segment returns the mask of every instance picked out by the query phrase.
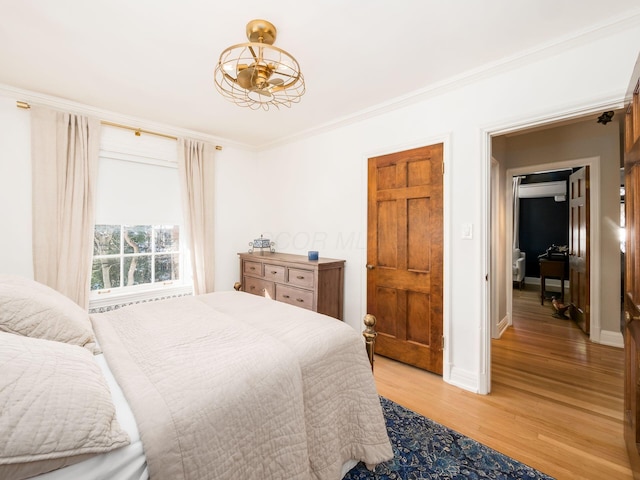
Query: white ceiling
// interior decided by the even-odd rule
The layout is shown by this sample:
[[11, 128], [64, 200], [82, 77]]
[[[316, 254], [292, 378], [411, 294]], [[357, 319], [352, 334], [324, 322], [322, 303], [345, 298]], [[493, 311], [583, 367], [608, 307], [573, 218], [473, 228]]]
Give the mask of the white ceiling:
[[[0, 87], [69, 100], [100, 110], [199, 132], [256, 147], [275, 143], [393, 103], [502, 62], [605, 28], [616, 28], [618, 22], [640, 15], [638, 0], [379, 0], [271, 1], [127, 0], [0, 0]], [[307, 90], [300, 103], [280, 110], [255, 111], [237, 106], [221, 97], [213, 85], [213, 71], [220, 52], [230, 45], [245, 42], [245, 24], [256, 17], [271, 21], [279, 29], [275, 45], [290, 52], [301, 63]]]

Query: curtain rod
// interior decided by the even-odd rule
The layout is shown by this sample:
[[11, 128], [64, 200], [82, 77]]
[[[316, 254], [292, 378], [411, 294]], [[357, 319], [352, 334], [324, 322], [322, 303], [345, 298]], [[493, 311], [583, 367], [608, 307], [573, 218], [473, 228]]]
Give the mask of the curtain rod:
[[[130, 130], [133, 131], [136, 136], [140, 136], [142, 133], [153, 135], [170, 139], [174, 140], [178, 140], [177, 137], [157, 132], [155, 132], [139, 128], [129, 126], [121, 124], [108, 121], [101, 120], [101, 124]], [[26, 102], [22, 101], [16, 101], [16, 107], [24, 109], [30, 109], [30, 104]], [[215, 147], [216, 150], [221, 151], [223, 147], [217, 144]]]

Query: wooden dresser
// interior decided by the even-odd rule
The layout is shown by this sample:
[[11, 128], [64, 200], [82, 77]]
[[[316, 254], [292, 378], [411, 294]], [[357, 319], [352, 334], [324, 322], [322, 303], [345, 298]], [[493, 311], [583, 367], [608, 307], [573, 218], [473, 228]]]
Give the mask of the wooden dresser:
[[239, 253], [242, 289], [246, 292], [271, 298], [276, 300], [312, 310], [343, 320], [344, 260], [322, 258], [312, 261], [308, 260], [307, 256], [282, 253]]

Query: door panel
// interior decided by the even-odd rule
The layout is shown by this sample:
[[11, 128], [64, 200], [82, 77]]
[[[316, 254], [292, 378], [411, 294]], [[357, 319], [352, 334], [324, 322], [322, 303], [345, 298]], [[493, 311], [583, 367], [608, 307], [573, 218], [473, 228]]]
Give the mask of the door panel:
[[393, 337], [397, 337], [398, 335], [397, 329], [398, 323], [395, 321], [398, 308], [397, 295], [397, 290], [393, 288], [377, 287], [376, 290], [376, 303], [374, 308], [369, 308], [368, 311], [376, 311], [375, 315], [377, 319], [376, 328], [379, 333], [384, 332], [384, 334]]
[[590, 216], [589, 207], [589, 166], [580, 169], [570, 175], [570, 222], [569, 245], [570, 289], [570, 302], [572, 306], [570, 310], [571, 317], [587, 335], [590, 331], [590, 325], [589, 306], [590, 302], [589, 279], [590, 252], [589, 239], [589, 220]]
[[624, 407], [625, 439], [628, 454], [635, 479], [640, 479], [640, 244], [639, 238], [640, 212], [640, 98], [639, 94], [640, 84], [638, 78], [640, 70], [640, 57], [631, 82], [632, 90], [632, 102], [628, 105], [625, 117], [625, 225], [626, 231], [624, 293], [624, 313], [625, 377], [625, 403]]
[[440, 144], [368, 159], [368, 237], [367, 310], [378, 318], [377, 329], [376, 353], [441, 374], [442, 368], [443, 226], [442, 179], [443, 145]]
[[429, 345], [431, 341], [430, 330], [430, 317], [421, 314], [425, 311], [430, 311], [430, 296], [426, 294], [418, 292], [408, 292], [407, 299], [407, 304], [408, 308], [407, 313], [408, 320], [407, 325], [407, 341], [419, 343], [420, 344]]
[[397, 268], [398, 254], [398, 241], [396, 233], [398, 226], [398, 220], [397, 216], [398, 208], [396, 200], [390, 201], [382, 201], [377, 203], [378, 213], [377, 223], [380, 225], [385, 225], [388, 227], [378, 232], [378, 264], [380, 267]]
[[425, 273], [429, 271], [429, 257], [428, 253], [430, 250], [429, 239], [429, 222], [430, 203], [428, 198], [408, 199], [407, 220], [407, 269], [414, 272], [421, 272]]

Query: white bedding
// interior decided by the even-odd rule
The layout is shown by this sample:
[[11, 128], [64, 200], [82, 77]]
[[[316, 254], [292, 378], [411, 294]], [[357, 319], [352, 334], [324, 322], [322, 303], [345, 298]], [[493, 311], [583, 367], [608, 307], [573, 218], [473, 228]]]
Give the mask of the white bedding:
[[119, 480], [145, 480], [149, 478], [142, 444], [133, 413], [110, 369], [103, 355], [101, 354], [93, 357], [96, 362], [100, 367], [108, 384], [115, 407], [118, 421], [120, 425], [128, 434], [130, 438], [130, 444], [126, 446], [110, 452], [94, 456], [79, 463], [34, 477], [39, 480], [96, 480], [100, 479]]
[[98, 479], [133, 480], [259, 478], [263, 480], [302, 479], [339, 480], [360, 460], [372, 466], [393, 456], [375, 386], [360, 335], [343, 322], [302, 309], [241, 292], [221, 292], [133, 306], [94, 316], [93, 325], [104, 354], [95, 357], [109, 382], [119, 422], [132, 439], [130, 445], [38, 477], [39, 480]]
[[[82, 462], [57, 470], [34, 477], [35, 480], [148, 480], [149, 476], [143, 447], [133, 413], [102, 354], [93, 356], [96, 362], [100, 367], [109, 386], [115, 407], [118, 420], [122, 428], [128, 433], [131, 443], [127, 446], [111, 452], [95, 456]], [[357, 460], [349, 460], [342, 466], [341, 477], [345, 475], [357, 464]]]

